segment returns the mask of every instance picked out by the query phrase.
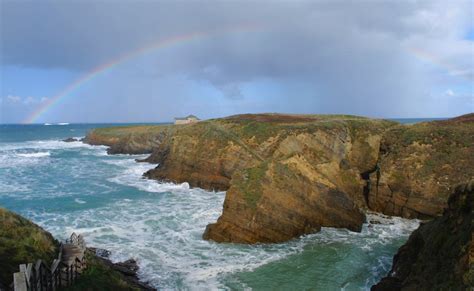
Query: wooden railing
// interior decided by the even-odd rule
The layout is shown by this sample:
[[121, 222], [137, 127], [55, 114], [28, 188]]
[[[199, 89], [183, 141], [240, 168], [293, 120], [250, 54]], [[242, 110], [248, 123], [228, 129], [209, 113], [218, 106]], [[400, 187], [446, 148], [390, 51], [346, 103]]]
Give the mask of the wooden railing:
[[[61, 243], [58, 256], [53, 262], [50, 268], [42, 260], [38, 260], [35, 264], [32, 263], [20, 265], [20, 272], [15, 273], [14, 275], [13, 289], [16, 291], [54, 291], [60, 288], [72, 285], [86, 267], [85, 251], [86, 247], [83, 237], [74, 233], [68, 238], [65, 243]], [[67, 252], [72, 248], [79, 251], [79, 255], [73, 255], [71, 258]]]

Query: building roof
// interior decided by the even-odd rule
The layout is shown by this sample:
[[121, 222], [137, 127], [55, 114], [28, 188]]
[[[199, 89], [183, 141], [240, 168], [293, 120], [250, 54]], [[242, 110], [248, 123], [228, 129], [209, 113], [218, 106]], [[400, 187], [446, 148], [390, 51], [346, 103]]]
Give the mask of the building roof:
[[194, 119], [200, 120], [197, 116], [193, 115], [189, 115], [185, 117], [175, 117], [175, 120], [186, 120], [192, 118], [196, 118]]

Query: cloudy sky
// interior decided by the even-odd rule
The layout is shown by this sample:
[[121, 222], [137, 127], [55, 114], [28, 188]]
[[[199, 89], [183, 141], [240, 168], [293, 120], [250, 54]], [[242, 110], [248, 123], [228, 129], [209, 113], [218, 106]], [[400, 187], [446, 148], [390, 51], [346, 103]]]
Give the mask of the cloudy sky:
[[340, 113], [380, 117], [449, 117], [474, 111], [474, 1], [318, 1], [246, 1], [242, 0], [222, 1], [110, 1], [18, 1], [0, 0], [1, 73], [0, 80], [0, 123], [34, 122], [135, 122], [170, 121], [174, 117], [192, 113], [204, 118], [251, 112]]

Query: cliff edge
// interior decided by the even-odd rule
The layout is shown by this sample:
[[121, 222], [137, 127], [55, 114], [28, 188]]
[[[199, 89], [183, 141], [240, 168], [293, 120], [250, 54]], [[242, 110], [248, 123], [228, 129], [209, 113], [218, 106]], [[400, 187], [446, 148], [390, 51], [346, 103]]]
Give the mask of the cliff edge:
[[393, 260], [393, 266], [389, 274], [376, 285], [372, 287], [372, 291], [385, 290], [472, 290], [474, 286], [474, 179], [469, 182], [456, 187], [453, 194], [449, 197], [448, 205], [442, 216], [422, 225], [412, 233], [407, 243], [400, 248]]

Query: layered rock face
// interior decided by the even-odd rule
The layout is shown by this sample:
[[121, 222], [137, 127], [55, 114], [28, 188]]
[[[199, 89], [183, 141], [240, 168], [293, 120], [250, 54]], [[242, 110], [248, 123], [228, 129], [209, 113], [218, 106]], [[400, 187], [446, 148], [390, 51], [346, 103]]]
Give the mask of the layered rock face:
[[442, 214], [451, 185], [474, 176], [474, 113], [446, 121], [424, 123], [408, 126], [386, 121], [351, 116], [258, 114], [233, 116], [227, 118], [204, 121], [195, 124], [174, 126], [158, 126], [137, 130], [133, 128], [111, 128], [93, 132], [87, 138], [99, 143], [112, 145], [111, 151], [127, 152], [131, 144], [133, 149], [145, 149], [153, 152], [146, 161], [160, 164], [157, 168], [149, 171], [144, 175], [153, 179], [176, 182], [187, 182], [193, 187], [199, 187], [210, 190], [227, 190], [223, 213], [217, 222], [207, 227], [204, 238], [222, 242], [238, 242], [245, 243], [285, 241], [299, 235], [319, 230], [323, 226], [342, 227], [358, 231], [365, 218], [362, 212], [367, 208], [390, 215], [396, 215], [409, 218], [430, 218]]
[[387, 131], [382, 140], [379, 173], [374, 172], [370, 177], [369, 208], [377, 212], [409, 218], [418, 218], [425, 219], [440, 215], [446, 203], [453, 186], [468, 180], [474, 176], [474, 113], [449, 120], [417, 124], [409, 126], [400, 126]]
[[449, 198], [448, 205], [442, 216], [420, 226], [410, 237], [407, 243], [400, 248], [393, 261], [393, 266], [388, 276], [384, 278], [376, 285], [371, 288], [375, 291], [383, 290], [474, 290], [474, 179], [468, 183], [458, 186]]
[[160, 164], [157, 168], [145, 173], [148, 178], [178, 182], [189, 182], [191, 186], [219, 190], [228, 190], [222, 215], [216, 223], [208, 226], [203, 237], [215, 241], [248, 243], [285, 241], [299, 235], [317, 231], [323, 226], [344, 227], [358, 232], [366, 218], [361, 209], [366, 207], [366, 202], [362, 194], [365, 183], [360, 174], [375, 168], [378, 158], [379, 143], [384, 132], [395, 123], [349, 116], [300, 116], [278, 115], [243, 115], [203, 122], [194, 125], [177, 127], [172, 135], [155, 150], [148, 160]]
[[205, 121], [193, 124], [176, 126], [173, 133], [155, 149], [150, 157], [146, 161], [160, 164], [157, 168], [144, 173], [146, 177], [164, 181], [170, 181], [178, 183], [187, 182], [193, 187], [198, 187], [210, 190], [228, 190], [232, 175], [235, 171], [255, 165], [263, 159], [254, 147], [243, 141], [232, 124], [221, 120]]
[[361, 178], [360, 174], [371, 169], [377, 164], [379, 143], [382, 132], [392, 125], [388, 122], [346, 118], [313, 120], [300, 124], [276, 123], [269, 126], [279, 129], [277, 134], [268, 139], [262, 139], [261, 143], [271, 148], [258, 165], [236, 172], [233, 176], [224, 204], [223, 214], [216, 223], [208, 226], [203, 238], [221, 242], [255, 243], [260, 242], [282, 242], [301, 235], [317, 231], [322, 227], [342, 227], [358, 232], [366, 218], [361, 209], [366, 208], [363, 193], [364, 182]]

